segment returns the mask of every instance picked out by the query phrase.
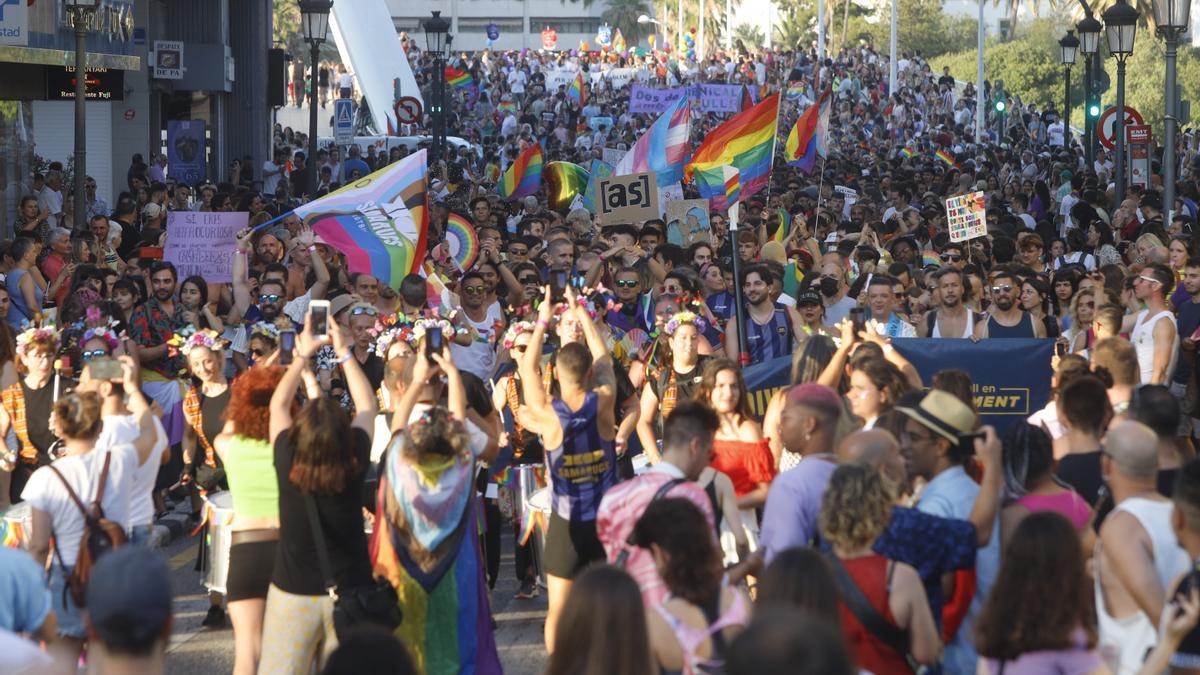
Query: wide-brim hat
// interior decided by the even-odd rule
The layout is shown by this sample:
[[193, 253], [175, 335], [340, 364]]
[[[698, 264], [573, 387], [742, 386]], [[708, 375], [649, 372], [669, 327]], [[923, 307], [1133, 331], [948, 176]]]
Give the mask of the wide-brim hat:
[[973, 431], [976, 419], [975, 413], [962, 401], [954, 395], [937, 389], [929, 391], [916, 407], [905, 407], [897, 406], [897, 410], [934, 432], [954, 443], [958, 442], [959, 436]]

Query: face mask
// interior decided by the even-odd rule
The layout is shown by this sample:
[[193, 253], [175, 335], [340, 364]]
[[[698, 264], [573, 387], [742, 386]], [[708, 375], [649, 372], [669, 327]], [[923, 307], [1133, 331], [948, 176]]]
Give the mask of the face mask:
[[820, 292], [827, 297], [833, 297], [838, 293], [840, 285], [836, 279], [830, 278], [821, 278], [819, 285]]

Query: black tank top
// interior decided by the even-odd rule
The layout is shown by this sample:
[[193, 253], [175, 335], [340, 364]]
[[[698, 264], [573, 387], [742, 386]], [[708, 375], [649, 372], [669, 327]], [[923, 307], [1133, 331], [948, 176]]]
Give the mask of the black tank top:
[[1032, 338], [1036, 337], [1031, 316], [1028, 312], [1022, 312], [1019, 323], [1011, 327], [1004, 326], [998, 323], [993, 316], [989, 316], [988, 321], [988, 338]]

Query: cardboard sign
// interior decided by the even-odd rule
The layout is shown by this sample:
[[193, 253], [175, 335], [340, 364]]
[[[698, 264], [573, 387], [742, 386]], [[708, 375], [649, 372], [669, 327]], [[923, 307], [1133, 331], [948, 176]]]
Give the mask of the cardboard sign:
[[658, 187], [658, 195], [660, 216], [665, 216], [668, 206], [671, 202], [684, 199], [682, 186], [680, 182], [676, 183]]
[[604, 147], [601, 152], [602, 152], [601, 158], [603, 161], [611, 166], [616, 166], [625, 155], [627, 151], [615, 148]]
[[232, 279], [232, 257], [235, 251], [235, 234], [248, 226], [249, 214], [245, 212], [203, 212], [176, 211], [168, 213], [166, 243], [162, 259], [175, 264], [180, 280], [193, 275], [201, 275], [209, 283], [230, 283]]
[[635, 224], [660, 217], [656, 179], [652, 173], [646, 172], [623, 176], [611, 176], [601, 179], [597, 184], [597, 205], [604, 225], [611, 225], [621, 223], [631, 223]]
[[711, 242], [711, 225], [709, 215], [708, 200], [704, 199], [670, 201], [666, 206], [666, 239], [668, 243], [678, 245], [685, 248], [698, 241]]
[[986, 226], [984, 194], [981, 190], [963, 195], [951, 197], [946, 200], [946, 207], [950, 238], [951, 242], [962, 242], [978, 237], [986, 236], [987, 230]]

